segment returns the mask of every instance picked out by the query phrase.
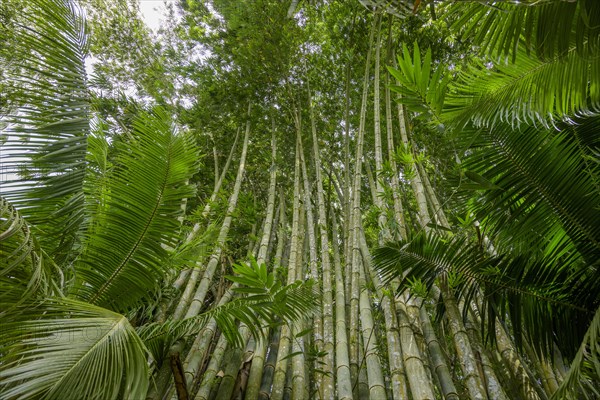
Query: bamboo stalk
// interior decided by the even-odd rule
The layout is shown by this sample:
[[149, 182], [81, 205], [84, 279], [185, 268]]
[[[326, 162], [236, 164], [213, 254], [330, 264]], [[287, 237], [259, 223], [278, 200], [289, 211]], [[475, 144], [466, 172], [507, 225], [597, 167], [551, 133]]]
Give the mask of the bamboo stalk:
[[444, 352], [432, 325], [424, 305], [422, 305], [419, 310], [419, 315], [423, 328], [424, 336], [432, 362], [432, 367], [437, 376], [444, 399], [449, 400], [459, 400], [458, 392], [454, 384], [446, 359]]
[[332, 239], [333, 255], [335, 271], [335, 331], [336, 335], [335, 348], [335, 369], [337, 396], [339, 400], [350, 400], [353, 398], [352, 391], [352, 383], [349, 364], [348, 343], [346, 324], [345, 289], [343, 283], [343, 274], [340, 257], [339, 258], [340, 251], [338, 243], [338, 237], [337, 220], [332, 207], [331, 213], [332, 229]]
[[185, 319], [191, 317], [198, 315], [203, 306], [204, 301], [217, 266], [221, 258], [222, 250], [228, 235], [232, 220], [232, 216], [236, 207], [244, 175], [246, 159], [250, 130], [250, 115], [251, 107], [249, 104], [248, 111], [248, 120], [247, 120], [241, 156], [235, 183], [232, 194], [230, 197], [227, 211], [216, 242], [215, 247], [207, 265], [202, 278], [197, 288], [185, 315]]
[[227, 341], [224, 335], [220, 335], [220, 336], [211, 358], [202, 378], [198, 391], [195, 397], [195, 400], [209, 400], [212, 388], [216, 386], [215, 384], [220, 382], [221, 378], [219, 375], [220, 367], [228, 345]]
[[452, 334], [455, 347], [463, 374], [463, 379], [472, 400], [484, 400], [488, 398], [477, 365], [476, 359], [459, 310], [453, 295], [445, 282], [442, 282], [441, 288], [443, 301], [446, 308], [446, 317]]
[[310, 117], [313, 148], [313, 155], [315, 167], [315, 174], [317, 198], [318, 224], [320, 239], [320, 257], [322, 269], [321, 273], [323, 293], [322, 304], [323, 329], [321, 351], [325, 352], [322, 369], [324, 373], [320, 377], [320, 381], [318, 386], [321, 399], [334, 399], [335, 395], [334, 382], [335, 378], [334, 361], [334, 340], [333, 309], [332, 305], [333, 301], [331, 277], [331, 264], [329, 250], [329, 243], [327, 225], [326, 205], [324, 196], [323, 183], [321, 171], [321, 163], [316, 124], [310, 90], [309, 86], [309, 99], [308, 104]]
[[[273, 126], [271, 139], [272, 159], [270, 173], [270, 179], [268, 197], [265, 221], [264, 232], [260, 242], [260, 246], [258, 251], [257, 262], [260, 264], [266, 262], [269, 244], [271, 242], [272, 224], [274, 216], [274, 209], [276, 193], [276, 182], [277, 178], [276, 159], [277, 146], [274, 127]], [[250, 369], [247, 387], [247, 396], [251, 399], [257, 398], [259, 393], [267, 347], [263, 341], [259, 340], [256, 344], [254, 355]], [[268, 329], [263, 332], [266, 338], [268, 335]]]
[[[287, 284], [291, 284], [296, 280], [297, 274], [296, 270], [297, 264], [299, 242], [300, 218], [300, 158], [299, 143], [300, 137], [297, 135], [296, 146], [296, 151], [294, 173], [294, 198], [292, 212], [292, 230], [288, 268]], [[271, 399], [276, 400], [281, 400], [283, 397], [284, 388], [288, 366], [288, 356], [290, 351], [291, 343], [291, 332], [288, 324], [281, 327], [281, 335], [273, 379]]]
[[375, 31], [378, 23], [379, 14], [375, 14], [369, 38], [369, 48], [366, 59], [359, 124], [356, 142], [355, 165], [353, 180], [351, 217], [352, 223], [352, 242], [349, 248], [351, 251], [351, 257], [347, 257], [348, 269], [351, 273], [350, 314], [350, 332], [349, 336], [350, 352], [350, 367], [353, 380], [358, 377], [359, 330], [359, 297], [360, 289], [359, 285], [360, 253], [359, 238], [361, 226], [360, 192], [362, 173], [362, 168], [365, 124], [370, 72], [371, 56], [373, 45]]
[[494, 370], [492, 362], [487, 350], [480, 341], [481, 334], [475, 323], [468, 319], [467, 318], [465, 325], [475, 352], [476, 357], [480, 366], [480, 375], [483, 375], [488, 398], [502, 400], [509, 400]]

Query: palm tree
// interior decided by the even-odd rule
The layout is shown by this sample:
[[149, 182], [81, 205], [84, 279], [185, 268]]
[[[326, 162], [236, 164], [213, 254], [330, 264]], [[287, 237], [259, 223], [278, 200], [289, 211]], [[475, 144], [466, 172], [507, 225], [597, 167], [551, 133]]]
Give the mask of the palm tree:
[[[533, 5], [500, 3], [492, 8], [478, 2], [463, 6], [454, 24], [462, 27], [462, 32], [483, 50], [482, 58], [468, 66], [450, 83], [451, 76], [445, 65], [435, 65], [429, 50], [423, 54], [415, 43], [412, 54], [405, 45], [398, 69], [389, 69], [401, 84], [393, 89], [402, 94], [401, 101], [424, 121], [454, 137], [462, 150], [460, 182], [457, 193], [469, 202], [456, 205], [456, 210], [472, 216], [477, 233], [456, 231], [449, 237], [441, 230], [382, 247], [374, 254], [379, 270], [389, 277], [402, 276], [403, 284], [419, 278], [431, 288], [435, 282], [454, 281], [454, 291], [464, 303], [477, 302], [487, 326], [486, 338], [494, 340], [497, 322], [509, 330], [519, 348], [530, 343], [540, 358], [552, 359], [556, 347], [573, 363], [554, 398], [597, 395], [600, 325], [600, 218], [598, 200], [600, 194], [598, 157], [600, 88], [599, 6], [597, 2], [584, 0], [576, 2], [548, 1]], [[451, 6], [449, 16], [459, 9]]]
[[[201, 244], [197, 241], [180, 246], [185, 236], [178, 219], [182, 214], [182, 201], [195, 193], [188, 181], [199, 170], [198, 149], [189, 133], [179, 132], [166, 110], [158, 108], [148, 111], [139, 108], [131, 128], [117, 135], [94, 115], [85, 77], [86, 37], [84, 16], [70, 0], [34, 0], [24, 6], [18, 18], [10, 19], [13, 63], [3, 77], [2, 87], [12, 90], [9, 102], [1, 104], [5, 139], [2, 145], [2, 169], [7, 172], [0, 199], [0, 321], [0, 397], [14, 399], [145, 398], [154, 371], [165, 361], [171, 344], [200, 330], [203, 324], [214, 317], [227, 340], [237, 343], [242, 339], [236, 328], [236, 320], [245, 323], [253, 335], [260, 336], [262, 323], [278, 320], [293, 321], [313, 310], [317, 298], [311, 285], [292, 281], [285, 287], [264, 266], [255, 262], [236, 265], [230, 279], [240, 286], [239, 297], [211, 311], [182, 320], [153, 323], [142, 307], [168, 275], [197, 256], [198, 251], [185, 250]], [[6, 63], [9, 55], [3, 52], [1, 60]], [[175, 357], [174, 373], [178, 369]]]

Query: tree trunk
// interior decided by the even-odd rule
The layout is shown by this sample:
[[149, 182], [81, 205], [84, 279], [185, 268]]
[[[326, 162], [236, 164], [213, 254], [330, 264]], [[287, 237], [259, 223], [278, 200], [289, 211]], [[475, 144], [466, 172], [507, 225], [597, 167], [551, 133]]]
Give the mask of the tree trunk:
[[350, 367], [353, 380], [357, 379], [358, 375], [359, 362], [358, 358], [359, 352], [359, 323], [360, 263], [361, 259], [359, 241], [361, 225], [360, 221], [362, 215], [360, 207], [361, 199], [360, 192], [362, 176], [362, 166], [366, 113], [369, 83], [371, 56], [371, 50], [373, 46], [374, 35], [378, 22], [379, 14], [375, 14], [369, 38], [369, 48], [366, 59], [359, 124], [356, 142], [355, 163], [352, 191], [351, 226], [351, 246], [349, 246], [351, 257], [347, 257], [347, 262], [350, 261], [347, 271], [351, 271], [350, 316], [350, 333], [349, 337], [350, 349]]
[[347, 328], [346, 321], [345, 292], [342, 267], [339, 255], [340, 251], [338, 243], [338, 236], [337, 221], [332, 207], [331, 211], [332, 231], [332, 241], [335, 272], [335, 331], [336, 335], [335, 350], [335, 357], [336, 387], [339, 400], [350, 400], [353, 398], [352, 393], [352, 383], [350, 371], [348, 348]]
[[236, 208], [245, 170], [245, 166], [250, 130], [250, 113], [251, 107], [249, 104], [248, 111], [248, 120], [247, 120], [240, 162], [232, 194], [229, 200], [228, 208], [213, 251], [197, 289], [184, 317], [187, 318], [196, 316], [202, 308], [209, 287], [222, 254], [222, 250], [228, 235], [232, 220], [232, 216]]
[[[275, 131], [273, 128], [271, 141], [272, 153], [272, 160], [270, 172], [270, 180], [264, 230], [257, 256], [257, 263], [261, 264], [266, 262], [267, 256], [267, 250], [271, 239], [272, 224], [274, 216], [274, 210], [276, 191], [276, 178], [277, 174], [276, 163], [276, 142]], [[257, 398], [259, 393], [267, 347], [264, 342], [261, 340], [257, 342], [249, 374], [246, 394], [250, 400]], [[265, 337], [268, 337], [268, 328], [264, 331]], [[282, 241], [281, 236], [278, 240]]]
[[[299, 239], [300, 201], [300, 156], [299, 143], [300, 137], [297, 135], [296, 144], [296, 152], [294, 172], [294, 190], [293, 188], [294, 198], [292, 212], [292, 230], [288, 268], [287, 284], [292, 284], [296, 279], [297, 256], [300, 238]], [[288, 366], [288, 358], [292, 337], [289, 325], [283, 325], [281, 329], [281, 335], [273, 379], [271, 399], [276, 400], [281, 400], [283, 397], [284, 388]]]

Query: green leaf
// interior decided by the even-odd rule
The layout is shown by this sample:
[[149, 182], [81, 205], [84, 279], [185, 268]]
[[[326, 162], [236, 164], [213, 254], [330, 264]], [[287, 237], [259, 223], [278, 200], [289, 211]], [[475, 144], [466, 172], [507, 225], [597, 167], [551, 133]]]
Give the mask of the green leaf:
[[40, 398], [61, 400], [90, 399], [144, 398], [149, 384], [149, 375], [146, 348], [125, 317], [108, 310], [78, 301], [63, 299], [49, 299], [39, 304], [28, 303], [4, 319], [0, 333], [0, 345], [4, 348], [0, 364], [0, 394], [1, 398], [21, 399]]
[[167, 253], [163, 246], [175, 247], [178, 237], [181, 200], [194, 194], [187, 182], [195, 172], [197, 153], [190, 137], [176, 132], [165, 111], [157, 109], [151, 114], [142, 113], [134, 122], [132, 138], [126, 147], [119, 148], [114, 164], [114, 170], [107, 182], [102, 198], [96, 200], [102, 205], [89, 223], [94, 228], [88, 232], [82, 253], [75, 265], [79, 281], [75, 292], [78, 298], [112, 309], [123, 311], [135, 304], [165, 276]]
[[491, 182], [480, 175], [472, 171], [465, 171], [465, 175], [470, 179], [480, 185], [481, 189], [501, 189], [499, 186], [495, 185]]
[[310, 327], [296, 334], [295, 333], [295, 337], [301, 337], [306, 335], [314, 331], [314, 327]]
[[[63, 262], [78, 239], [77, 232], [83, 219], [83, 202], [82, 191], [85, 172], [86, 138], [89, 132], [89, 98], [86, 90], [84, 61], [87, 49], [84, 23], [79, 9], [75, 3], [62, 0], [33, 0], [13, 14], [9, 13], [15, 19], [6, 22], [14, 27], [10, 51], [2, 53], [0, 61], [6, 68], [0, 76], [0, 88], [10, 88], [6, 94], [7, 98], [14, 100], [9, 109], [2, 111], [3, 116], [2, 135], [8, 139], [2, 145], [2, 154], [0, 168], [10, 181], [2, 183], [2, 193], [25, 218], [33, 229], [45, 233], [39, 237], [41, 247], [58, 262]], [[13, 58], [10, 63], [3, 62], [8, 56]]]

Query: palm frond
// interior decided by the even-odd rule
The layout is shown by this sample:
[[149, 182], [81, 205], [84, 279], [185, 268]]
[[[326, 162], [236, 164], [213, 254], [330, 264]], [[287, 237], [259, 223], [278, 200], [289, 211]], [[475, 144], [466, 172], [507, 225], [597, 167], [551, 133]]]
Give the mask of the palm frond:
[[86, 238], [83, 251], [75, 266], [78, 282], [76, 297], [115, 310], [123, 310], [136, 303], [164, 277], [167, 252], [162, 246], [175, 247], [178, 238], [179, 224], [177, 218], [181, 213], [181, 200], [194, 194], [187, 181], [194, 174], [197, 160], [197, 151], [189, 136], [177, 133], [165, 112], [159, 109], [149, 114], [142, 113], [134, 122], [134, 130], [131, 140], [118, 151], [106, 188], [101, 192], [102, 197], [96, 200], [101, 206], [89, 223], [92, 234]]
[[501, 56], [512, 56], [513, 60], [520, 57], [517, 49], [522, 42], [528, 53], [533, 51], [539, 59], [548, 59], [563, 55], [571, 49], [570, 37], [575, 38], [576, 51], [583, 56], [597, 52], [600, 45], [600, 4], [594, 0], [565, 1], [561, 0], [533, 1], [527, 0], [521, 2], [501, 1], [491, 3], [473, 2], [466, 4], [459, 2], [448, 9], [447, 15], [459, 15], [451, 27], [463, 33], [463, 37], [472, 39], [483, 53]]
[[[561, 242], [560, 233], [561, 228], [582, 256], [592, 264], [600, 253], [600, 209], [598, 205], [599, 193], [594, 171], [590, 171], [579, 144], [575, 139], [579, 135], [571, 133], [578, 128], [574, 126], [562, 131], [544, 131], [530, 127], [521, 131], [513, 131], [510, 126], [502, 125], [489, 130], [482, 131], [469, 150], [470, 154], [463, 162], [465, 168], [480, 175], [494, 186], [485, 191], [473, 210], [488, 233], [493, 236], [504, 231], [511, 234], [513, 244], [517, 238], [527, 244], [538, 239], [537, 245], [551, 237], [555, 244]], [[586, 134], [598, 136], [599, 130], [590, 130], [586, 125]], [[541, 248], [547, 247], [547, 243], [543, 243]]]
[[213, 308], [198, 316], [179, 321], [172, 321], [162, 324], [150, 324], [139, 328], [139, 333], [154, 356], [158, 360], [163, 359], [171, 345], [185, 336], [196, 334], [205, 324], [209, 320], [214, 318], [225, 337], [236, 347], [243, 347], [245, 344], [238, 328], [238, 323], [245, 324], [253, 336], [258, 339], [264, 335], [263, 326], [284, 323], [291, 324], [312, 313], [317, 309], [319, 296], [312, 281], [303, 282], [298, 281], [289, 285], [282, 285], [275, 277], [274, 273], [268, 273], [265, 264], [259, 265], [253, 259], [249, 265], [245, 263], [236, 264], [233, 268], [236, 275], [226, 277], [235, 283], [231, 290], [242, 295], [225, 304]]
[[0, 317], [33, 296], [47, 294], [52, 290], [53, 272], [48, 266], [48, 262], [27, 223], [14, 207], [10, 205], [6, 199], [0, 196]]
[[600, 49], [588, 58], [581, 57], [573, 46], [564, 55], [542, 60], [528, 57], [521, 46], [517, 51], [519, 56], [513, 64], [499, 61], [484, 66], [482, 62], [472, 65], [460, 74], [457, 82], [452, 85], [452, 92], [448, 95], [444, 110], [443, 120], [460, 128], [471, 121], [476, 125], [490, 127], [502, 121], [515, 126], [522, 124], [538, 124], [548, 127], [557, 121], [567, 120], [577, 115], [594, 115], [600, 113]]
[[423, 119], [434, 118], [439, 123], [443, 105], [446, 94], [446, 89], [450, 80], [450, 75], [444, 72], [445, 67], [442, 65], [435, 65], [432, 61], [432, 52], [429, 48], [423, 56], [416, 41], [413, 45], [413, 52], [412, 57], [406, 44], [403, 45], [403, 51], [402, 55], [398, 55], [398, 69], [387, 67], [390, 74], [398, 81], [399, 85], [391, 85], [390, 89], [402, 95], [396, 100], [406, 106], [408, 110], [422, 115]]
[[597, 383], [600, 382], [600, 306], [596, 311], [595, 315], [590, 325], [576, 354], [569, 370], [559, 388], [553, 395], [551, 399], [555, 400], [562, 399], [581, 399], [583, 394], [588, 398], [596, 398], [600, 397], [600, 390]]
[[538, 257], [534, 254], [502, 254], [486, 257], [480, 247], [459, 236], [448, 240], [433, 234], [429, 236], [419, 235], [410, 242], [391, 243], [374, 251], [374, 266], [388, 282], [397, 277], [401, 278], [399, 290], [403, 290], [414, 281], [422, 281], [430, 291], [437, 279], [453, 281], [457, 297], [468, 303], [480, 293], [485, 312], [481, 315], [487, 323], [487, 334], [495, 332], [496, 316], [503, 322], [510, 318], [515, 339], [519, 345], [525, 336], [539, 349], [547, 349], [555, 340], [566, 356], [572, 355], [580, 342], [591, 319], [591, 310], [597, 298], [583, 302], [579, 295], [581, 284], [591, 279], [591, 273], [562, 263], [554, 263], [550, 260]]
[[0, 337], [0, 345], [4, 348], [0, 364], [0, 397], [8, 399], [25, 399], [38, 398], [62, 400], [94, 399], [107, 400], [122, 398], [140, 399], [145, 397], [149, 381], [149, 373], [147, 363], [147, 351], [133, 328], [124, 316], [108, 310], [82, 302], [66, 299], [48, 299], [41, 303], [28, 303], [4, 319]]
[[[74, 2], [66, 0], [33, 0], [12, 15], [13, 34], [10, 65], [0, 77], [4, 81], [0, 84], [7, 92], [7, 97], [12, 102], [5, 108], [7, 114], [2, 117], [6, 125], [2, 133], [5, 139], [0, 158], [1, 168], [11, 182], [3, 182], [3, 194], [19, 211], [34, 229], [45, 234], [40, 236], [42, 247], [59, 261], [63, 260], [73, 244], [83, 215], [82, 185], [85, 171], [86, 138], [89, 128], [88, 123], [89, 101], [86, 89], [84, 61], [86, 50], [85, 24]], [[0, 55], [0, 62], [7, 62], [7, 57]]]

